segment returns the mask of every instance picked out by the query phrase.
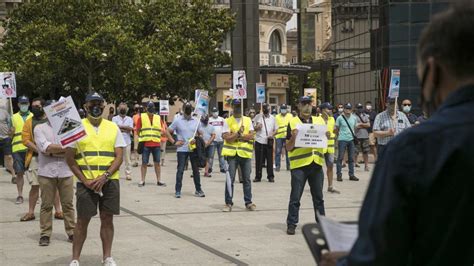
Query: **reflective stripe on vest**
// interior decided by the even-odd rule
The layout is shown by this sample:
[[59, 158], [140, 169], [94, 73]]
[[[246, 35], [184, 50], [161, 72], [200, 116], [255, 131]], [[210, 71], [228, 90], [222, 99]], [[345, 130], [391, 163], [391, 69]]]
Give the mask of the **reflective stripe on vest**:
[[284, 116], [283, 116], [280, 114], [278, 114], [275, 118], [277, 126], [278, 126], [277, 133], [275, 136], [275, 138], [279, 139], [280, 138], [286, 138], [287, 132], [287, 127], [289, 123], [293, 117], [291, 114], [287, 114]]
[[160, 116], [157, 115], [153, 115], [153, 124], [151, 124], [148, 114], [149, 113], [142, 113], [141, 116], [141, 128], [139, 132], [139, 140], [140, 142], [149, 141], [160, 143], [161, 141], [161, 125]]
[[[76, 150], [75, 159], [87, 179], [94, 179], [101, 175], [110, 168], [111, 165], [115, 158], [115, 141], [118, 133], [118, 129], [116, 124], [110, 121], [103, 119], [102, 120], [97, 131], [91, 124], [87, 118], [82, 120], [87, 135], [84, 139], [80, 140], [77, 144], [83, 152], [83, 156], [79, 151], [79, 149]], [[115, 171], [109, 179], [119, 179], [119, 171]], [[86, 161], [89, 165], [91, 171], [87, 168]]]
[[[252, 158], [253, 152], [253, 141], [236, 141], [232, 142], [224, 141], [224, 145], [222, 151], [222, 156], [228, 156], [232, 157], [237, 155], [242, 158]], [[237, 122], [233, 116], [228, 118], [227, 117], [226, 121], [229, 127], [231, 133], [238, 132], [242, 124]], [[242, 133], [245, 135], [250, 133], [251, 119], [248, 117], [244, 116], [240, 119], [243, 119], [244, 132]]]
[[[290, 169], [295, 169], [303, 167], [309, 165], [313, 162], [317, 164], [322, 166], [324, 162], [324, 149], [309, 148], [295, 147], [293, 150], [288, 152], [288, 156], [290, 163]], [[302, 123], [299, 117], [294, 117], [290, 122], [290, 128], [291, 130], [295, 129], [297, 125]], [[318, 119], [313, 115], [312, 120], [312, 124], [318, 124], [325, 123]]]
[[12, 152], [25, 152], [29, 149], [28, 148], [22, 144], [22, 132], [24, 124], [26, 120], [32, 117], [33, 116], [31, 112], [30, 112], [25, 121], [24, 119], [23, 121], [23, 118], [20, 113], [17, 113], [12, 116], [12, 125], [15, 129], [15, 130], [12, 141]]
[[335, 153], [335, 138], [336, 136], [334, 132], [335, 123], [335, 119], [331, 116], [328, 117], [328, 121], [326, 122], [322, 116], [320, 116], [319, 115], [318, 120], [321, 120], [317, 123], [322, 124], [320, 123], [327, 125], [327, 131], [329, 131], [332, 137], [328, 138], [328, 146], [325, 150], [324, 148], [324, 153], [328, 153], [333, 154]]

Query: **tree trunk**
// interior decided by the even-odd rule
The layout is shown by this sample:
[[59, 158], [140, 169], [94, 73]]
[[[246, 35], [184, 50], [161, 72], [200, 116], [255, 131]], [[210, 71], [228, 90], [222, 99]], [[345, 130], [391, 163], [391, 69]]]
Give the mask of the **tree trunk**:
[[91, 62], [89, 62], [88, 73], [88, 93], [91, 93], [92, 91], [92, 71]]

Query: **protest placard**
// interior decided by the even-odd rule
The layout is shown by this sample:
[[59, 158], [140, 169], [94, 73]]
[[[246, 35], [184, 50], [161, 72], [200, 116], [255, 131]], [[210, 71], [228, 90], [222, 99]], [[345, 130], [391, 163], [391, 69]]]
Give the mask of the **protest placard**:
[[163, 116], [169, 115], [170, 110], [169, 105], [169, 101], [167, 100], [160, 100], [159, 103], [160, 107], [159, 114], [161, 115], [165, 115]]
[[297, 127], [298, 132], [295, 143], [295, 147], [319, 148], [327, 148], [327, 144], [328, 140], [326, 135], [327, 129], [327, 125], [304, 124], [299, 124]]
[[62, 98], [58, 101], [44, 108], [45, 114], [46, 114], [56, 136], [60, 143], [62, 147], [66, 147], [71, 146], [76, 142], [87, 136], [87, 135], [78, 112], [73, 101], [71, 95], [66, 98]]
[[264, 103], [265, 101], [265, 84], [263, 83], [260, 83], [256, 84], [256, 102], [259, 103]]
[[1, 85], [0, 98], [13, 98], [17, 97], [16, 88], [16, 82], [15, 73], [13, 72], [0, 72], [0, 81]]
[[246, 75], [244, 70], [235, 70], [237, 71], [233, 71], [233, 98], [236, 99], [246, 99], [247, 97], [247, 86]]

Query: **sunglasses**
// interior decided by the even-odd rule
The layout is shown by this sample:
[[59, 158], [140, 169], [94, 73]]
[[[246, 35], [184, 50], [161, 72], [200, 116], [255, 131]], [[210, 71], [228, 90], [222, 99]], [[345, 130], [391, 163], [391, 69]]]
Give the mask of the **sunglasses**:
[[403, 104], [403, 106], [411, 106], [411, 104]]

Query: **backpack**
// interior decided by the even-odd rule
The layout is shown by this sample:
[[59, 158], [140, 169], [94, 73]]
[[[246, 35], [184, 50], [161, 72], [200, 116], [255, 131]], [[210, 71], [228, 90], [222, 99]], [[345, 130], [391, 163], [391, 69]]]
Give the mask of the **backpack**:
[[195, 150], [192, 152], [195, 152], [197, 156], [198, 160], [198, 167], [203, 168], [206, 166], [207, 159], [206, 152], [206, 148], [204, 140], [203, 141], [202, 137], [196, 136], [195, 138], [196, 146]]

